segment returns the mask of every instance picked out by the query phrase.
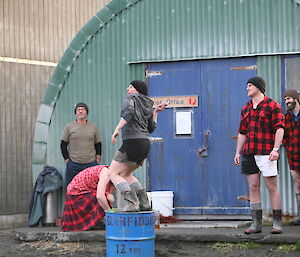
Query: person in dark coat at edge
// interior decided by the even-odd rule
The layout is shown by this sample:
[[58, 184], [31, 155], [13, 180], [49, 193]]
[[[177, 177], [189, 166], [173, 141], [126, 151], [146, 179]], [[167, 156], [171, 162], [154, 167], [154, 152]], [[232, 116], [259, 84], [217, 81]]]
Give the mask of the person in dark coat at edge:
[[290, 89], [285, 92], [284, 97], [285, 102], [287, 107], [287, 111], [285, 115], [285, 126], [286, 124], [283, 142], [287, 155], [290, 169], [294, 184], [295, 188], [295, 192], [297, 204], [298, 216], [293, 219], [292, 224], [295, 225], [300, 225], [300, 105], [299, 96], [298, 92], [294, 89]]
[[151, 209], [146, 192], [136, 177], [132, 175], [133, 171], [143, 164], [144, 159], [147, 158], [150, 147], [150, 143], [148, 138], [149, 133], [153, 132], [156, 127], [158, 113], [163, 110], [164, 110], [167, 104], [163, 103], [153, 108], [154, 102], [146, 95], [148, 94], [147, 87], [144, 81], [138, 80], [133, 80], [127, 88], [127, 96], [124, 101], [121, 113], [121, 118], [112, 135], [111, 139], [114, 144], [118, 141], [116, 139], [122, 130], [122, 146], [116, 153], [109, 167], [109, 171], [110, 179], [115, 186], [121, 193], [125, 201], [125, 205], [122, 211], [145, 211]]
[[50, 166], [45, 166], [43, 170], [37, 178], [33, 192], [29, 208], [29, 218], [28, 225], [31, 227], [39, 225], [40, 220], [44, 215], [44, 207], [45, 197], [48, 192], [54, 191], [62, 187], [63, 182], [62, 181], [62, 177], [58, 170], [54, 167]]

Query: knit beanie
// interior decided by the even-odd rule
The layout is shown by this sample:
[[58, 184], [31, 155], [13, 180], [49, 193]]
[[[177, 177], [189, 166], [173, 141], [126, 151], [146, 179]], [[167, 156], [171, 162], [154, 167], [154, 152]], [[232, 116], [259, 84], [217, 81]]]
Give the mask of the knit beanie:
[[146, 83], [140, 80], [135, 80], [130, 83], [140, 94], [147, 95], [147, 85], [145, 84]]
[[78, 107], [82, 107], [86, 109], [88, 115], [89, 110], [87, 105], [85, 103], [81, 102], [79, 103], [77, 103], [75, 107], [74, 112], [76, 115], [76, 111]]
[[247, 84], [250, 83], [257, 87], [262, 93], [265, 93], [266, 85], [264, 80], [260, 77], [253, 77], [249, 79], [247, 83]]
[[292, 89], [288, 90], [287, 90], [284, 95], [284, 97], [290, 97], [294, 99], [299, 101], [299, 95], [297, 91], [298, 90]]

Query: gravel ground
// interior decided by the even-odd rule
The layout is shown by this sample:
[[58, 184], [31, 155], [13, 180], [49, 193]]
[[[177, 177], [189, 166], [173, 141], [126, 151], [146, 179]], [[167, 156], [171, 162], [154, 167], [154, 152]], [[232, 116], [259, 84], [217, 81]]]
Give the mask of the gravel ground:
[[[249, 257], [281, 257], [285, 256], [292, 257], [300, 257], [300, 251], [296, 251], [296, 245], [291, 244], [287, 245], [258, 244], [249, 242], [236, 244], [226, 243], [198, 243], [174, 242], [170, 244], [169, 242], [160, 241], [155, 244], [155, 256], [158, 257], [201, 256], [210, 257]], [[0, 231], [0, 257], [6, 257], [10, 256], [17, 257], [25, 256], [36, 257], [50, 256], [55, 257], [61, 256], [86, 257], [96, 257], [106, 256], [105, 251], [105, 243], [95, 242], [91, 242], [87, 243], [83, 242], [69, 243], [60, 243], [49, 241], [24, 242], [13, 238], [10, 231]]]

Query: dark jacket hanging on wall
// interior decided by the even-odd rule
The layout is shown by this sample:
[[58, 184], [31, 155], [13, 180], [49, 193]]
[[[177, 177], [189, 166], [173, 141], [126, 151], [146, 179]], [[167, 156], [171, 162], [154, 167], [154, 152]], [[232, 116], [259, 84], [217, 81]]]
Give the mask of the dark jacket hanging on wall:
[[47, 193], [50, 192], [54, 191], [62, 187], [62, 177], [58, 170], [56, 168], [49, 166], [45, 166], [43, 170], [39, 175], [37, 178], [32, 196], [29, 209], [29, 219], [28, 224], [30, 227], [38, 225], [40, 220], [44, 215], [44, 199]]

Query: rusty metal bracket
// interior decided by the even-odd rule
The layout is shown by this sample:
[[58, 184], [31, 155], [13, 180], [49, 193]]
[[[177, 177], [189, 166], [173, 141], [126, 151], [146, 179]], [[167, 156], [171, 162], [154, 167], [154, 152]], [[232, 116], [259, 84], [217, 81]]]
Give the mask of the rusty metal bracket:
[[208, 128], [205, 132], [204, 137], [205, 135], [205, 139], [204, 143], [205, 142], [204, 146], [203, 146], [197, 150], [197, 152], [200, 158], [201, 157], [207, 157], [208, 155], [208, 143], [209, 137], [211, 134], [210, 130]]

